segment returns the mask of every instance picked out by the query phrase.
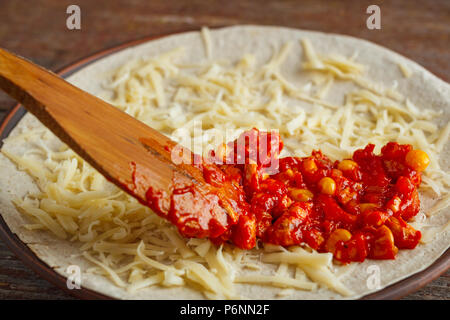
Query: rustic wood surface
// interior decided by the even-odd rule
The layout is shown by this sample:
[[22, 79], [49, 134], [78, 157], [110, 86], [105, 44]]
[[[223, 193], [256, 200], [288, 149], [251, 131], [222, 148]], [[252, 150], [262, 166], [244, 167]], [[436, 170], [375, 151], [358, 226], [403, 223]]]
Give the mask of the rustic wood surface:
[[[278, 25], [351, 35], [369, 40], [389, 48], [417, 62], [445, 81], [450, 82], [450, 0], [417, 1], [409, 0], [345, 0], [270, 1], [230, 0], [211, 0], [207, 1], [191, 0], [125, 0], [121, 1], [105, 0], [35, 0], [31, 1], [9, 0], [0, 0], [0, 46], [30, 59], [52, 70], [56, 70], [68, 64], [102, 49], [144, 37], [197, 29], [205, 25], [212, 27], [239, 24], [255, 24]], [[27, 267], [0, 241], [0, 299], [72, 299], [72, 297], [36, 275]], [[416, 292], [404, 299], [450, 299], [450, 271]], [[81, 30], [70, 31], [66, 27], [66, 7], [72, 3], [81, 7]], [[373, 3], [381, 7], [381, 30], [367, 30], [365, 9]], [[0, 118], [15, 102], [0, 92]]]

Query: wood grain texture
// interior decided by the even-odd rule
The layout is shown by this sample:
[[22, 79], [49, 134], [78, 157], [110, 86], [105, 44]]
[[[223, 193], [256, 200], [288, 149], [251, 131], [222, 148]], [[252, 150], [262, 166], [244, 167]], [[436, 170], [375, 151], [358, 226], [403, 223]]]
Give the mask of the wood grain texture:
[[[104, 0], [36, 0], [32, 1], [1, 0], [0, 5], [0, 45], [52, 70], [56, 70], [72, 62], [102, 49], [142, 37], [196, 29], [204, 25], [213, 27], [237, 24], [257, 24], [278, 25], [345, 34], [363, 38], [387, 47], [417, 62], [446, 81], [450, 81], [450, 10], [450, 0], [421, 1], [405, 0], [349, 0], [261, 1], [239, 0], [211, 0], [207, 1], [193, 0], [128, 0], [124, 1]], [[38, 277], [18, 260], [4, 245], [0, 243], [0, 299], [70, 299], [70, 296]], [[450, 299], [450, 271], [405, 299]], [[66, 7], [71, 4], [77, 4], [81, 7], [82, 19], [82, 30], [72, 32], [66, 28]], [[365, 26], [366, 16], [365, 11], [369, 4], [377, 4], [381, 7], [382, 30], [368, 30]], [[0, 92], [0, 116], [13, 105], [13, 101]]]

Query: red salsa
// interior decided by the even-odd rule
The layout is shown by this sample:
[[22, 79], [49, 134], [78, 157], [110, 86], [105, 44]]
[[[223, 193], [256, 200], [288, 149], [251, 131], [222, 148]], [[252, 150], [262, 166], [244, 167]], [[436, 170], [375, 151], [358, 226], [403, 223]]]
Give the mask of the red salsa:
[[[419, 212], [420, 202], [417, 189], [421, 182], [421, 173], [428, 165], [429, 159], [425, 152], [413, 149], [411, 145], [401, 145], [395, 142], [389, 142], [381, 150], [381, 155], [374, 154], [374, 144], [369, 144], [363, 149], [356, 150], [351, 158], [333, 162], [319, 150], [313, 151], [310, 157], [278, 157], [284, 145], [279, 135], [273, 132], [261, 132], [255, 128], [242, 134], [240, 138], [210, 153], [209, 161], [196, 165], [202, 169], [204, 177], [215, 191], [207, 195], [192, 184], [175, 186], [169, 202], [155, 206], [160, 198], [149, 189], [147, 196], [149, 206], [173, 223], [185, 237], [208, 237], [215, 243], [231, 242], [242, 249], [252, 249], [259, 238], [262, 242], [286, 246], [306, 244], [320, 252], [331, 252], [338, 261], [345, 263], [356, 261], [363, 262], [366, 258], [377, 259], [394, 259], [399, 249], [414, 249], [422, 236], [420, 232], [407, 223]], [[221, 197], [214, 197], [214, 192], [220, 192], [232, 200], [224, 203]], [[205, 200], [209, 196], [212, 204], [205, 207]], [[250, 148], [256, 142], [257, 148]], [[270, 143], [259, 143], [264, 140]]]

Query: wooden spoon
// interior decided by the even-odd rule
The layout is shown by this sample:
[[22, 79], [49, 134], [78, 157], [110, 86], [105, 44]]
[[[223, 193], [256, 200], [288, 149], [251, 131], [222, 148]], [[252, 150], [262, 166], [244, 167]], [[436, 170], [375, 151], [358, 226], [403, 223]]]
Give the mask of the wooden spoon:
[[[167, 211], [174, 185], [174, 177], [181, 177], [185, 184], [192, 184], [204, 195], [211, 193], [219, 196], [221, 208], [225, 207], [227, 214], [236, 219], [234, 209], [236, 203], [226, 198], [224, 190], [212, 186], [205, 181], [202, 168], [185, 163], [175, 164], [172, 160], [172, 151], [177, 144], [162, 134], [98, 98], [72, 85], [53, 73], [38, 66], [5, 50], [0, 49], [0, 88], [20, 102], [57, 136], [109, 180], [136, 198], [154, 209], [163, 209]], [[149, 202], [147, 193], [149, 189], [155, 194], [164, 195], [165, 208], [157, 208]], [[193, 154], [185, 149], [185, 157], [193, 159]], [[205, 205], [205, 211], [212, 208]], [[201, 206], [197, 206], [198, 211]]]

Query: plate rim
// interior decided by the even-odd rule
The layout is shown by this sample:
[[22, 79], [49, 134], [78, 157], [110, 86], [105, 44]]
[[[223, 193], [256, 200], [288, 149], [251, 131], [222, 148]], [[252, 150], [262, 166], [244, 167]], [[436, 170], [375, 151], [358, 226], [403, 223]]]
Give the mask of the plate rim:
[[[115, 299], [107, 295], [88, 288], [81, 287], [80, 289], [69, 289], [67, 285], [67, 279], [58, 273], [43, 261], [14, 233], [10, 229], [0, 213], [0, 237], [10, 250], [26, 265], [38, 275], [70, 295], [80, 299], [110, 300]], [[413, 274], [406, 278], [396, 282], [378, 291], [365, 295], [359, 299], [364, 300], [398, 299], [415, 292], [447, 271], [450, 267], [450, 248], [448, 248], [434, 263], [425, 269]], [[127, 41], [117, 45], [101, 50], [70, 63], [54, 72], [64, 78], [65, 78], [95, 62], [112, 54], [137, 45], [168, 36], [196, 30], [198, 29], [187, 29], [182, 31], [151, 36], [146, 36], [137, 40]], [[27, 112], [23, 106], [19, 103], [14, 105], [0, 121], [0, 149], [3, 144], [3, 141]]]

